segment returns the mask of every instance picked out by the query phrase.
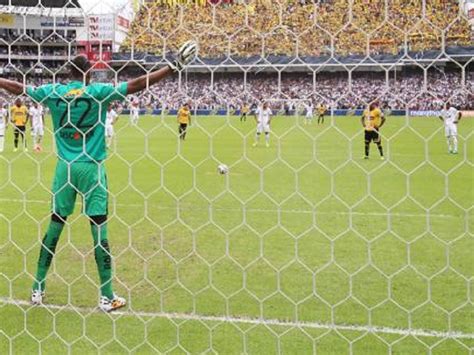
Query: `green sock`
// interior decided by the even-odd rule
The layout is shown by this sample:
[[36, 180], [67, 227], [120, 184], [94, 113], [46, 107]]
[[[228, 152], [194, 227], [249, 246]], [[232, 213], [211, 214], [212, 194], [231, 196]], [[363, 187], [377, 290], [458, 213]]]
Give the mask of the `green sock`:
[[103, 223], [103, 224], [99, 226], [91, 222], [91, 229], [94, 241], [94, 248], [95, 258], [99, 274], [101, 295], [106, 297], [113, 300], [112, 277], [112, 263], [110, 250], [107, 238], [107, 223]]
[[51, 221], [42, 242], [40, 253], [38, 261], [38, 266], [35, 280], [33, 284], [33, 290], [39, 290], [44, 291], [46, 286], [46, 277], [53, 258], [58, 241], [62, 231], [64, 227], [64, 223], [60, 223], [53, 221]]

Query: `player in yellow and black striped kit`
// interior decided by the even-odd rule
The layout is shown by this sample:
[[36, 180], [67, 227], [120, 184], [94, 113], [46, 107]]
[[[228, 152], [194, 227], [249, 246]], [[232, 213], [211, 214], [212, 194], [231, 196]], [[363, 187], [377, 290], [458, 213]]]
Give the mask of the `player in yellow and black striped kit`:
[[18, 149], [19, 136], [21, 135], [22, 140], [25, 152], [27, 150], [26, 133], [26, 125], [29, 119], [27, 107], [23, 104], [21, 99], [17, 98], [15, 101], [15, 105], [10, 109], [10, 120], [14, 126], [14, 151], [16, 152]]
[[368, 159], [369, 157], [370, 144], [372, 140], [376, 144], [380, 154], [381, 159], [384, 160], [383, 148], [381, 142], [380, 129], [385, 122], [385, 118], [383, 113], [379, 107], [378, 102], [374, 102], [370, 104], [368, 109], [364, 110], [363, 114], [361, 118], [361, 122], [365, 132], [364, 135], [365, 150], [364, 159]]
[[191, 117], [190, 104], [186, 103], [178, 110], [177, 120], [179, 124], [179, 138], [184, 141], [185, 139], [188, 125], [191, 125]]
[[320, 124], [324, 124], [324, 120], [326, 111], [327, 111], [327, 107], [323, 104], [318, 104], [316, 108], [318, 112], [318, 118], [317, 123]]
[[248, 114], [250, 110], [249, 111], [249, 106], [247, 104], [243, 104], [242, 109], [241, 107], [241, 112], [240, 121], [246, 121]]

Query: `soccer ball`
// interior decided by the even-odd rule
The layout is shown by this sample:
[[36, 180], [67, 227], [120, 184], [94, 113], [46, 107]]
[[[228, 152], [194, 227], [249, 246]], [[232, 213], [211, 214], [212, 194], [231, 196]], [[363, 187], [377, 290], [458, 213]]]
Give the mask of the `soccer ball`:
[[227, 165], [223, 164], [219, 164], [218, 169], [218, 173], [222, 175], [224, 175], [228, 173], [229, 171], [229, 169]]

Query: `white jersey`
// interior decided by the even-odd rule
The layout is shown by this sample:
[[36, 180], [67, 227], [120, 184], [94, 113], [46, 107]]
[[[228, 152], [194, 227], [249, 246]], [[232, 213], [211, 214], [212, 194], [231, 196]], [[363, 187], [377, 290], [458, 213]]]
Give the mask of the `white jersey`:
[[313, 106], [311, 105], [306, 105], [306, 116], [313, 116]]
[[133, 104], [132, 102], [131, 108], [131, 112], [134, 114], [138, 114], [139, 112], [139, 106], [138, 102], [134, 102]]
[[32, 120], [32, 126], [35, 127], [39, 127], [43, 126], [43, 110], [42, 106], [37, 106], [39, 107], [32, 106], [29, 111], [30, 116], [31, 114]]
[[[8, 116], [8, 112], [7, 109], [3, 108], [0, 108], [0, 136], [3, 140], [3, 137], [5, 133], [6, 125], [5, 126], [5, 121]], [[0, 146], [0, 151], [3, 151], [3, 146]]]
[[445, 126], [451, 126], [457, 123], [459, 114], [459, 112], [456, 108], [452, 107], [447, 110], [442, 110], [441, 113], [441, 117], [443, 118]]
[[272, 114], [271, 108], [263, 109], [263, 107], [258, 107], [255, 113], [257, 116], [258, 123], [264, 125], [268, 125], [270, 121], [270, 118]]
[[4, 108], [0, 108], [0, 127], [4, 127], [5, 126], [5, 122], [8, 116], [8, 110]]
[[108, 126], [112, 126], [114, 122], [118, 115], [115, 110], [111, 109], [113, 110], [107, 111], [106, 120], [106, 125]]

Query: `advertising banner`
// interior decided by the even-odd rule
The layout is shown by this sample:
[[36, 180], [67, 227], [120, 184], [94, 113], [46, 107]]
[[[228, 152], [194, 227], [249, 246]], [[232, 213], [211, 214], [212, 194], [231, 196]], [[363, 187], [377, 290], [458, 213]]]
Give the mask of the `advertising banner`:
[[115, 24], [114, 22], [116, 17], [112, 14], [105, 14], [101, 15], [97, 15], [89, 16], [89, 40], [114, 40]]
[[0, 13], [0, 27], [13, 27], [14, 23], [15, 23], [15, 19], [14, 15], [8, 14], [4, 14]]

